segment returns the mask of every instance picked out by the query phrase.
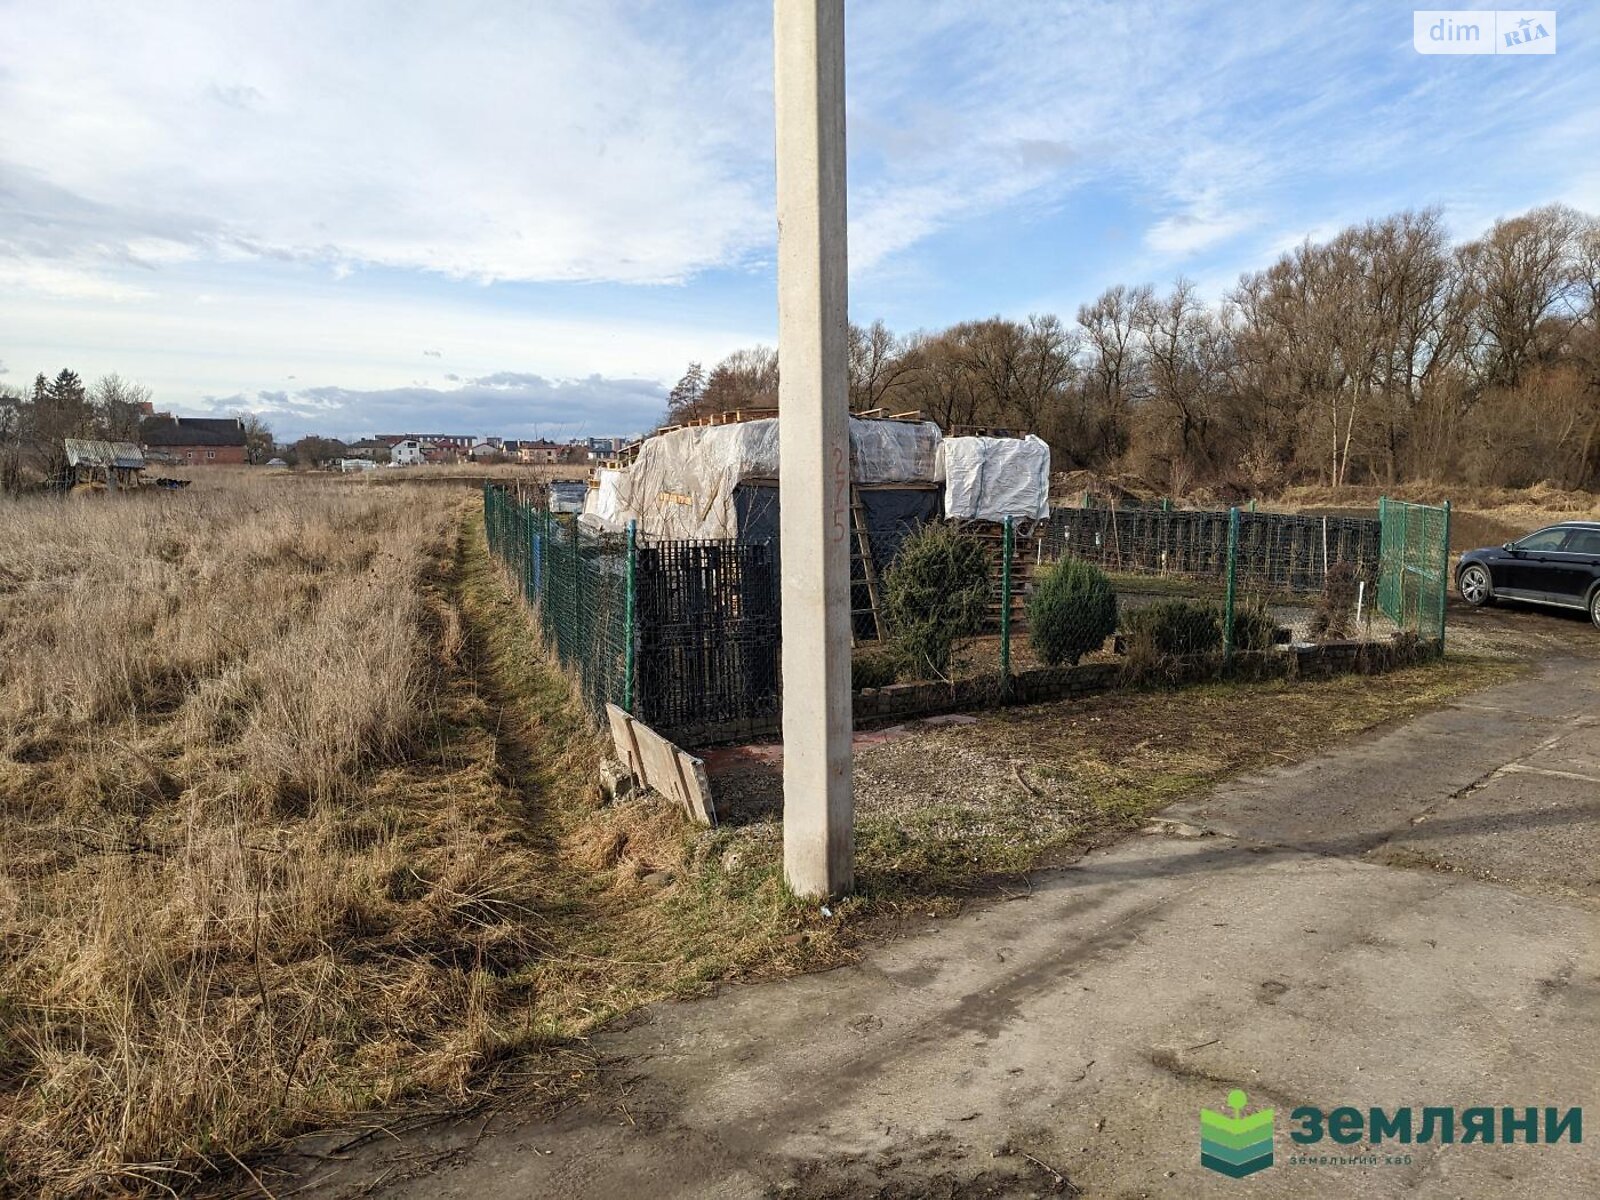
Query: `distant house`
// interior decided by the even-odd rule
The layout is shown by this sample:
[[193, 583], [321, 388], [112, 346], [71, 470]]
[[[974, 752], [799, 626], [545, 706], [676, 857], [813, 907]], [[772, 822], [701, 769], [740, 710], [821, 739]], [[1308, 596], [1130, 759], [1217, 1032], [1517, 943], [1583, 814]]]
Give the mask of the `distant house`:
[[430, 444], [435, 450], [466, 453], [474, 443], [482, 439], [472, 435], [461, 435], [414, 433], [379, 434], [373, 439], [391, 446], [404, 441], [413, 441]]
[[369, 438], [355, 442], [347, 447], [348, 457], [363, 459], [376, 463], [390, 462], [391, 452], [390, 444], [378, 438]]
[[389, 445], [390, 461], [397, 466], [412, 466], [419, 465], [426, 461], [420, 439], [403, 439]]
[[247, 443], [243, 423], [237, 418], [194, 418], [162, 415], [143, 418], [138, 435], [143, 448], [150, 455], [178, 465], [239, 465], [247, 462]]
[[491, 460], [500, 456], [502, 452], [498, 439], [480, 441], [473, 445], [468, 452], [469, 457], [475, 461]]
[[446, 445], [439, 445], [429, 440], [422, 440], [419, 445], [425, 462], [432, 465], [444, 465], [459, 462], [460, 452], [454, 444]]
[[577, 440], [573, 445], [583, 447], [588, 460], [593, 461], [613, 456], [627, 444], [628, 439], [620, 437], [589, 437]]
[[559, 443], [542, 440], [523, 440], [518, 445], [517, 456], [520, 463], [536, 465], [555, 465], [563, 461], [568, 449]]

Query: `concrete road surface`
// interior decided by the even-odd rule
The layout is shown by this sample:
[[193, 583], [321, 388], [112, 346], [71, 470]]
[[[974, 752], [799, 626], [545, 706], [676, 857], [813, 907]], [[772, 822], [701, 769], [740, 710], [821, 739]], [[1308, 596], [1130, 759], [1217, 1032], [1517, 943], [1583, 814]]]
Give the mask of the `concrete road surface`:
[[[1547, 662], [1538, 677], [1501, 687], [1308, 763], [1233, 782], [1170, 810], [1152, 832], [1035, 879], [1031, 895], [985, 907], [873, 950], [859, 966], [655, 1008], [596, 1042], [616, 1081], [607, 1097], [549, 1122], [438, 1130], [407, 1149], [462, 1147], [453, 1162], [421, 1178], [390, 1177], [378, 1194], [394, 1198], [889, 1196], [1380, 1196], [1503, 1197], [1600, 1195], [1600, 680], [1591, 662]], [[1297, 1165], [1288, 1112], [1299, 1105], [1374, 1107], [1583, 1106], [1589, 1127], [1579, 1145], [1382, 1144], [1377, 1165]], [[1198, 1164], [1197, 1115], [1236, 1087], [1277, 1110], [1276, 1166], [1236, 1182]], [[351, 1194], [387, 1169], [378, 1157], [342, 1164], [318, 1194]], [[1315, 1153], [1363, 1156], [1369, 1148], [1321, 1142]]]

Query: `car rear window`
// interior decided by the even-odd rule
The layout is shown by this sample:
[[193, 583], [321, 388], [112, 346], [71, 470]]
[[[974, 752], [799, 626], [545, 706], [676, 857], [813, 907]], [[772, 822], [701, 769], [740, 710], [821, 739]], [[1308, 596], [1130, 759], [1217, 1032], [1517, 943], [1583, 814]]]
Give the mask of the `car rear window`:
[[1600, 555], [1600, 530], [1573, 530], [1564, 548], [1567, 552], [1581, 554]]

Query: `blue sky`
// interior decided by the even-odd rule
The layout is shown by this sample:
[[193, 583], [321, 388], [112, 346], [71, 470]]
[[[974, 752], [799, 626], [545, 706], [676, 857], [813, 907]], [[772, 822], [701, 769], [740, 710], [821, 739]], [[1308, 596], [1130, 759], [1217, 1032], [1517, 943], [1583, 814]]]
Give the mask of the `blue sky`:
[[[711, 2], [205, 3], [0, 0], [0, 383], [24, 387], [36, 371], [118, 372], [150, 384], [162, 405], [183, 412], [264, 410], [281, 437], [413, 429], [553, 436], [630, 433], [653, 421], [682, 366], [774, 337], [770, 7], [761, 0]], [[1456, 237], [1474, 237], [1496, 217], [1555, 200], [1600, 213], [1600, 20], [1591, 8], [1557, 9], [1559, 52], [1549, 56], [1419, 56], [1412, 47], [1412, 8], [1391, 4], [1057, 3], [848, 0], [851, 315], [907, 331], [976, 316], [1074, 310], [1108, 284], [1195, 279], [1209, 300], [1295, 242], [1401, 208], [1439, 205]]]

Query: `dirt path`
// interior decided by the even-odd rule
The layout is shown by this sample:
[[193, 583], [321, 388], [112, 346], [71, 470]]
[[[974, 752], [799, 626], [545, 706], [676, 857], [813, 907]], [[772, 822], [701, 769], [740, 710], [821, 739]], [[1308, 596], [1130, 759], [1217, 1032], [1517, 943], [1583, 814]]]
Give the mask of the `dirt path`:
[[[387, 1178], [385, 1197], [835, 1196], [1218, 1195], [1290, 1196], [1328, 1189], [1351, 1195], [1511, 1196], [1600, 1194], [1594, 1146], [1408, 1146], [1405, 1166], [1293, 1166], [1286, 1113], [1295, 1106], [1575, 1105], [1600, 1106], [1600, 825], [1600, 685], [1590, 662], [1562, 658], [1532, 678], [1497, 687], [1333, 755], [1236, 781], [1174, 809], [1148, 834], [1035, 879], [1032, 890], [877, 948], [860, 965], [777, 984], [736, 988], [703, 1002], [656, 1006], [594, 1042], [609, 1066], [604, 1094], [546, 1124], [500, 1119], [434, 1132], [406, 1150], [458, 1148], [453, 1165], [420, 1179]], [[1236, 1086], [1281, 1110], [1277, 1167], [1239, 1183], [1197, 1166], [1196, 1116]], [[352, 1195], [386, 1171], [383, 1159], [339, 1163], [316, 1194]]]

